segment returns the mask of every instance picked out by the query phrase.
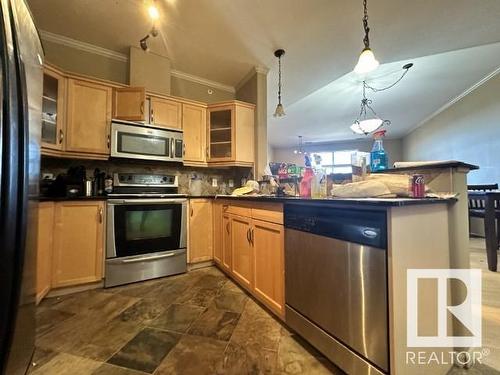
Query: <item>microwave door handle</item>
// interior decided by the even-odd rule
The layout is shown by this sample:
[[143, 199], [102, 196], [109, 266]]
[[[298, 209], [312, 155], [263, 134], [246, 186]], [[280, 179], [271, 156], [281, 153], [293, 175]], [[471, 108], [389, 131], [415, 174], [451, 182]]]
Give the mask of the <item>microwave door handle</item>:
[[175, 154], [174, 150], [175, 146], [175, 142], [174, 138], [171, 138], [170, 141], [171, 146], [170, 149], [170, 157], [173, 158]]

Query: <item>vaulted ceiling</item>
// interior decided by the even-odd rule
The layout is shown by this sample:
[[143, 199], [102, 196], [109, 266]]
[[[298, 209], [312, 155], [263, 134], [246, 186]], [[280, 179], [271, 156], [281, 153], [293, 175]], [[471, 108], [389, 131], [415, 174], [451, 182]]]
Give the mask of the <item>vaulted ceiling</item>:
[[[276, 145], [292, 144], [299, 133], [312, 140], [339, 140], [353, 137], [348, 128], [359, 109], [359, 79], [350, 74], [362, 46], [362, 1], [328, 0], [157, 0], [161, 7], [161, 37], [151, 42], [152, 51], [170, 56], [174, 69], [235, 87], [254, 66], [269, 68], [268, 83], [268, 110], [271, 116], [276, 104], [276, 62], [272, 51], [282, 47], [287, 51], [283, 62], [284, 76], [284, 102], [288, 115], [283, 119], [269, 118], [269, 142]], [[393, 121], [390, 135], [394, 137], [402, 135], [468, 88], [492, 72], [499, 64], [498, 45], [475, 49], [470, 48], [500, 42], [500, 2], [496, 0], [424, 0], [412, 1], [390, 0], [372, 0], [368, 2], [370, 18], [372, 47], [382, 66], [371, 78], [374, 85], [389, 82], [402, 62], [413, 60], [415, 66], [398, 88], [374, 96], [377, 111]], [[27, 0], [40, 29], [123, 53], [145, 35], [150, 26], [143, 0]]]

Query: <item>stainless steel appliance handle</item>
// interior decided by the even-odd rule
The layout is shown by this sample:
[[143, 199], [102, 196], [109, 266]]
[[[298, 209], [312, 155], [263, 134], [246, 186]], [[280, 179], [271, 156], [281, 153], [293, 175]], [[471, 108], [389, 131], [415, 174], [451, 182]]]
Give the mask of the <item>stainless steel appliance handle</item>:
[[139, 257], [141, 258], [125, 259], [120, 262], [122, 263], [134, 263], [146, 261], [155, 260], [171, 257], [176, 255], [176, 253], [167, 253], [169, 254], [165, 254], [157, 256]]
[[117, 205], [124, 205], [145, 204], [167, 204], [171, 203], [176, 204], [182, 204], [187, 202], [188, 201], [184, 198], [180, 199], [112, 199], [108, 200], [108, 204]]
[[174, 150], [175, 146], [175, 142], [174, 138], [171, 138], [170, 141], [170, 157], [173, 158], [175, 154]]

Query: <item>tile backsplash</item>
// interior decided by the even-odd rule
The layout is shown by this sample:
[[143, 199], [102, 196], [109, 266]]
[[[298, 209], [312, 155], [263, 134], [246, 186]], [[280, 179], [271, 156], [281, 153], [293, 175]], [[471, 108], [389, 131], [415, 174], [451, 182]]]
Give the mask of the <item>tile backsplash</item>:
[[[230, 194], [236, 188], [240, 186], [242, 178], [247, 179], [252, 178], [252, 169], [235, 167], [227, 168], [216, 168], [188, 167], [174, 163], [118, 159], [106, 161], [66, 159], [47, 157], [43, 157], [41, 164], [41, 174], [50, 173], [56, 176], [67, 172], [68, 168], [78, 166], [84, 166], [86, 169], [87, 178], [92, 178], [96, 168], [110, 175], [114, 173], [170, 174], [179, 176], [179, 193], [184, 194], [192, 194], [194, 186], [192, 180], [194, 177], [201, 180], [201, 195]], [[212, 179], [217, 179], [217, 187], [212, 187]], [[228, 187], [231, 179], [234, 183], [234, 187]]]

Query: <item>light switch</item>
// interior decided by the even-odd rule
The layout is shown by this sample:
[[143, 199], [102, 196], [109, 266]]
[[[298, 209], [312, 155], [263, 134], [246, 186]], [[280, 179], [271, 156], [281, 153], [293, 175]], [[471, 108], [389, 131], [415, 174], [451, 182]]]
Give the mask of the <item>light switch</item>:
[[228, 185], [230, 188], [234, 187], [234, 181], [233, 179], [229, 179]]
[[217, 179], [216, 178], [212, 178], [212, 187], [216, 187], [218, 186], [217, 181]]

